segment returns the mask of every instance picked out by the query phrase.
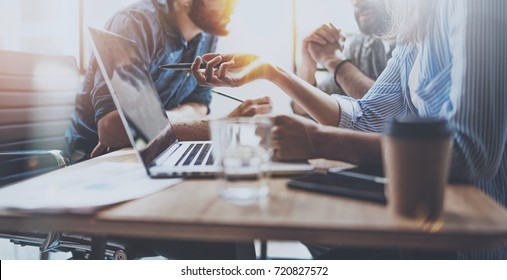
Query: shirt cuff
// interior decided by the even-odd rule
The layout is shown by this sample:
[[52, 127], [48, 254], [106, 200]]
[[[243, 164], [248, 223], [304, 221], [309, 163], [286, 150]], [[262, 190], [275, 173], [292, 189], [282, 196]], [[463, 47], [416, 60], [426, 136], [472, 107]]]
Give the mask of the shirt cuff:
[[361, 111], [360, 107], [356, 100], [346, 96], [333, 95], [337, 102], [340, 108], [340, 122], [338, 127], [343, 128], [353, 129], [355, 124], [355, 120], [359, 118]]

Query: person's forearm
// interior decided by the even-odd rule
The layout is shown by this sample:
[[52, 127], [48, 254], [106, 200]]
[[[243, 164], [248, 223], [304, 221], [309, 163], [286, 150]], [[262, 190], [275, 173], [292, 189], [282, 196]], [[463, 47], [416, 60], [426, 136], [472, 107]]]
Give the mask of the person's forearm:
[[309, 84], [314, 85], [316, 84], [315, 74], [316, 70], [316, 65], [308, 62], [302, 62], [297, 68], [297, 76], [309, 83]]
[[205, 141], [210, 140], [209, 120], [193, 120], [195, 121], [190, 121], [172, 122], [172, 127], [174, 132], [179, 140], [184, 141]]
[[351, 63], [347, 62], [343, 64], [337, 72], [335, 71], [337, 66], [343, 61], [337, 58], [329, 61], [325, 64], [326, 69], [332, 73], [337, 76], [334, 77], [340, 86], [347, 95], [355, 99], [361, 99], [368, 91], [373, 85], [376, 82], [365, 75], [355, 66]]
[[320, 126], [310, 137], [311, 137], [315, 150], [314, 158], [322, 158], [343, 161], [355, 164], [382, 164], [381, 147], [381, 134], [360, 132], [351, 130], [324, 126]]
[[308, 116], [307, 112], [300, 106], [295, 102], [292, 102], [291, 105], [293, 112], [298, 115], [304, 116]]
[[113, 148], [121, 148], [129, 146], [130, 142], [119, 114], [118, 111], [112, 111], [100, 119], [98, 123], [98, 131], [99, 141], [103, 146]]
[[[312, 63], [303, 61], [297, 68], [296, 75], [310, 84], [315, 86], [316, 84], [315, 73], [317, 68], [314, 62], [312, 65]], [[300, 115], [304, 116], [308, 116], [308, 115], [304, 109], [296, 103], [294, 101], [291, 105], [294, 113]]]
[[269, 79], [279, 87], [304, 109], [307, 113], [320, 123], [324, 125], [337, 126], [339, 125], [340, 117], [340, 108], [335, 99], [304, 81], [295, 75], [287, 72], [280, 68], [272, 66], [267, 66], [271, 68], [266, 73], [266, 79]]

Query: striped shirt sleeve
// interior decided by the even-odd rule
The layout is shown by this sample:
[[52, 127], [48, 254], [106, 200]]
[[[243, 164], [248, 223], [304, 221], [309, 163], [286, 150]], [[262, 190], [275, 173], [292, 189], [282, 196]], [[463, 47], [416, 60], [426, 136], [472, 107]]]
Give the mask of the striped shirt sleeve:
[[351, 98], [337, 95], [334, 96], [340, 107], [340, 122], [339, 126], [343, 128], [348, 128], [361, 131], [381, 132], [387, 119], [399, 116], [414, 114], [415, 110], [412, 104], [405, 99], [406, 90], [405, 85], [400, 81], [404, 78], [407, 69], [410, 69], [417, 52], [416, 47], [409, 45], [399, 45], [393, 52], [393, 56], [389, 61], [386, 68], [379, 77], [373, 86], [361, 100], [355, 100]]

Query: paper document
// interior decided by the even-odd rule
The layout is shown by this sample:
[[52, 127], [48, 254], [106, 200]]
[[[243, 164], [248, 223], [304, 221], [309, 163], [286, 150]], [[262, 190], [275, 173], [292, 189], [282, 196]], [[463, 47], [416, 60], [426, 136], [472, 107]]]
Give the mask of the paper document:
[[107, 162], [55, 176], [45, 176], [0, 189], [0, 208], [20, 210], [32, 212], [57, 213], [77, 213], [84, 214], [91, 213], [99, 208], [143, 197], [157, 192], [181, 182], [181, 179], [150, 179], [142, 165], [134, 163], [113, 163]]

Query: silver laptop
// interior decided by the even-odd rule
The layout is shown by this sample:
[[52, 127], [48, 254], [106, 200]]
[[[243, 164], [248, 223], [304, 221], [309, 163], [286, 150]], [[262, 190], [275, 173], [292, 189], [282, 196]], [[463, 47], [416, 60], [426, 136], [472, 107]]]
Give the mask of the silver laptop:
[[[178, 141], [149, 73], [147, 64], [148, 58], [144, 58], [135, 42], [110, 32], [89, 27], [94, 55], [124, 125], [131, 143], [150, 176], [158, 178], [169, 177], [207, 177], [216, 175], [220, 170], [212, 155], [212, 143], [208, 141]], [[282, 163], [274, 162], [271, 168], [272, 174], [292, 174], [308, 172], [314, 168], [310, 164], [304, 163]]]

